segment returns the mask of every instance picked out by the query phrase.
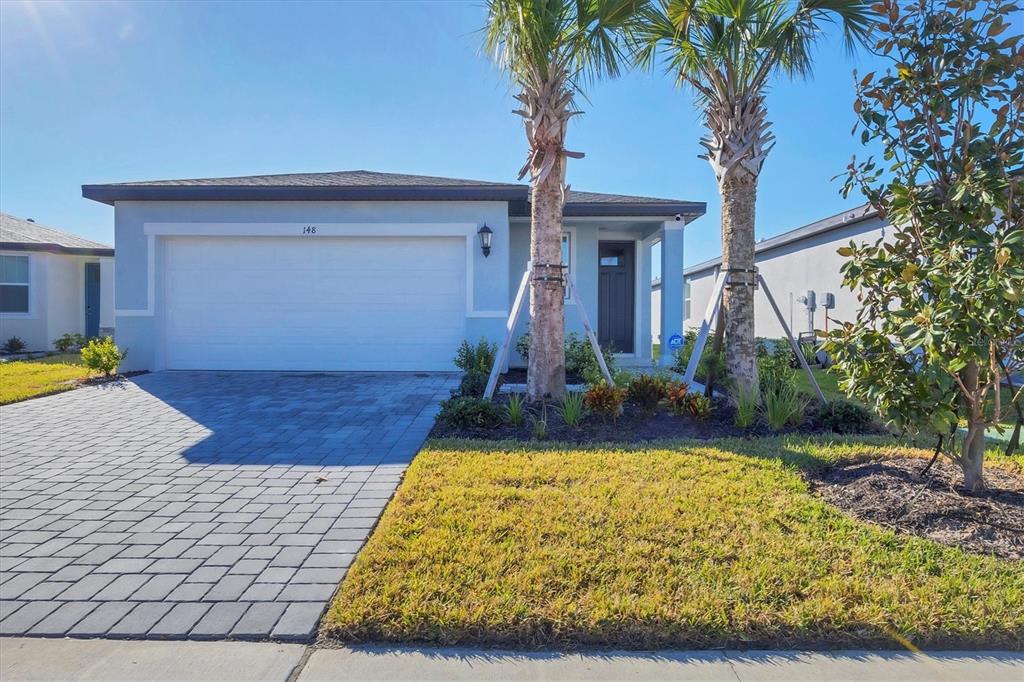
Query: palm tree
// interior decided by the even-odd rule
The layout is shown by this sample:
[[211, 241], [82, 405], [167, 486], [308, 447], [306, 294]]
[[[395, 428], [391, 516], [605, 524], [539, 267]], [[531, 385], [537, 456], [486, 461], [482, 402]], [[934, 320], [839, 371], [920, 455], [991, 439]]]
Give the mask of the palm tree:
[[514, 96], [522, 106], [514, 112], [523, 118], [529, 151], [518, 178], [529, 174], [531, 186], [531, 260], [535, 269], [530, 284], [531, 329], [528, 365], [527, 393], [531, 400], [563, 396], [565, 385], [564, 329], [564, 285], [562, 281], [561, 256], [562, 215], [566, 191], [566, 158], [581, 158], [584, 154], [564, 149], [568, 121], [580, 112], [575, 106], [576, 95], [581, 94], [583, 85], [596, 78], [618, 75], [622, 54], [622, 30], [635, 19], [642, 0], [488, 0], [485, 48], [509, 75], [519, 92]]
[[723, 250], [722, 268], [731, 276], [723, 302], [726, 342], [726, 369], [742, 391], [757, 387], [753, 300], [755, 207], [758, 178], [765, 160], [774, 143], [764, 97], [774, 75], [809, 76], [812, 67], [811, 50], [828, 24], [840, 24], [848, 52], [867, 38], [872, 24], [869, 3], [862, 0], [654, 0], [644, 8], [639, 26], [632, 38], [636, 63], [649, 67], [662, 55], [668, 71], [694, 90], [708, 133], [700, 142], [707, 152], [700, 156], [710, 163], [719, 185]]

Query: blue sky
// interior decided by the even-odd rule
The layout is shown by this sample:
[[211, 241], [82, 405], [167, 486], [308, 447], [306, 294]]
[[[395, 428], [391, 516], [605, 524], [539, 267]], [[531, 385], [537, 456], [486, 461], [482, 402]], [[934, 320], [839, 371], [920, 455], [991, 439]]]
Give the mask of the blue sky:
[[[113, 208], [81, 198], [81, 184], [134, 180], [362, 169], [512, 181], [524, 158], [525, 142], [506, 79], [479, 51], [484, 12], [479, 2], [304, 3], [184, 2], [14, 2], [0, 2], [0, 205], [3, 211], [110, 243], [113, 238]], [[569, 184], [578, 189], [707, 201], [709, 211], [686, 232], [687, 265], [719, 255], [719, 204], [711, 167], [697, 157], [701, 126], [689, 92], [676, 88], [670, 76], [640, 72], [593, 86], [570, 130], [569, 147], [588, 156], [569, 165]], [[842, 171], [859, 145], [851, 136], [853, 68], [873, 69], [870, 56], [847, 57], [836, 39], [818, 47], [814, 80], [776, 83], [768, 99], [778, 143], [766, 163], [758, 193], [757, 238], [770, 236], [858, 204], [842, 199], [831, 177]]]

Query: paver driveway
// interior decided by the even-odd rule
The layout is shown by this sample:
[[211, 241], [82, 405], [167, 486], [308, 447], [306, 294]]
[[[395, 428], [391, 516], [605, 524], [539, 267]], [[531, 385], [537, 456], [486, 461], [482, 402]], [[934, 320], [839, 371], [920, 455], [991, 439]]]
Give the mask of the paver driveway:
[[361, 547], [432, 424], [439, 402], [456, 383], [452, 375], [162, 372], [0, 408], [0, 634], [170, 638], [243, 638], [308, 639], [353, 557]]

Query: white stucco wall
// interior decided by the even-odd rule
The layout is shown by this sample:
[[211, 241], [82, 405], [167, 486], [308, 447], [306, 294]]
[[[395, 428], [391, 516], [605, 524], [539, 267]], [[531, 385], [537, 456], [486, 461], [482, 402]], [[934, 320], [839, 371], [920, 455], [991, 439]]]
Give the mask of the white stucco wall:
[[[164, 368], [162, 283], [163, 227], [172, 223], [181, 234], [213, 234], [220, 225], [231, 225], [239, 236], [260, 231], [303, 239], [301, 232], [286, 230], [296, 224], [319, 224], [376, 237], [389, 226], [402, 225], [402, 229], [424, 237], [441, 233], [453, 224], [476, 226], [466, 231], [472, 254], [472, 277], [466, 282], [472, 293], [472, 310], [466, 310], [466, 338], [486, 338], [497, 341], [503, 337], [509, 302], [509, 232], [506, 202], [159, 202], [123, 201], [115, 205], [115, 245], [118, 251], [115, 267], [116, 340], [120, 347], [129, 351], [123, 370]], [[485, 223], [493, 230], [492, 253], [488, 258], [483, 257], [474, 231]]]
[[[758, 254], [756, 258], [757, 267], [765, 279], [781, 311], [794, 334], [826, 327], [826, 312], [830, 320], [851, 321], [859, 308], [855, 294], [842, 286], [841, 266], [845, 260], [836, 250], [852, 241], [859, 243], [872, 243], [887, 236], [887, 225], [880, 218], [870, 218], [853, 224]], [[687, 328], [699, 326], [711, 294], [718, 267], [687, 277], [691, 287], [691, 315], [685, 322]], [[784, 332], [763, 294], [759, 291], [755, 296], [755, 335], [768, 338], [782, 338]], [[809, 290], [816, 292], [817, 306], [813, 318], [809, 319], [806, 307], [797, 301]], [[827, 311], [823, 307], [825, 292], [834, 293], [836, 308]], [[834, 322], [828, 322], [829, 329], [834, 326]]]
[[[101, 327], [113, 327], [113, 259], [42, 252], [6, 251], [2, 254], [29, 256], [29, 314], [0, 313], [0, 345], [12, 336], [18, 336], [33, 351], [52, 349], [53, 340], [66, 333], [85, 333], [84, 265], [88, 262], [99, 262], [101, 266]], [[104, 262], [109, 275], [103, 278]]]

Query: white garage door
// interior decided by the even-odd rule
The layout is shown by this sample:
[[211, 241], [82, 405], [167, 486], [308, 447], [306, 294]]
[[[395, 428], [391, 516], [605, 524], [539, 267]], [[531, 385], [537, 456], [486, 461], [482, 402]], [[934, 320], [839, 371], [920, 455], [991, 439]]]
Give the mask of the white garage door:
[[297, 370], [451, 370], [454, 352], [465, 335], [465, 241], [457, 238], [334, 238], [197, 237], [167, 239], [164, 252], [165, 350], [168, 369]]

